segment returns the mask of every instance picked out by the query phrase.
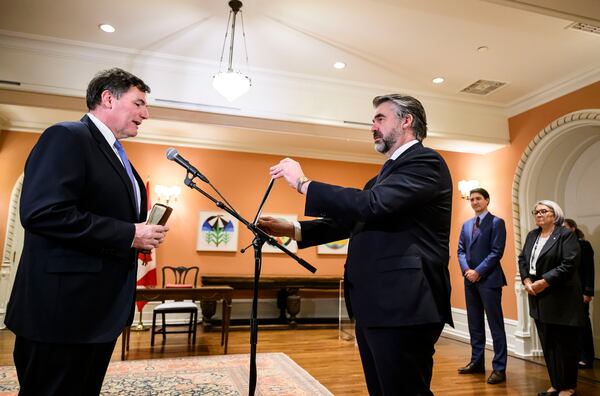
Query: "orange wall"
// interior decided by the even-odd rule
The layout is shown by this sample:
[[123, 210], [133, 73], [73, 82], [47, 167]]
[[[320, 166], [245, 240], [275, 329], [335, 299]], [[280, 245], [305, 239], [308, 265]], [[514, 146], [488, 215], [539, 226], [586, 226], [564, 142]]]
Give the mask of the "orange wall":
[[[453, 203], [450, 270], [452, 285], [452, 306], [465, 309], [463, 283], [456, 256], [456, 250], [461, 224], [473, 215], [469, 203], [460, 198], [456, 188], [460, 179], [478, 179], [491, 195], [490, 211], [505, 219], [507, 228], [507, 245], [502, 263], [509, 285], [504, 291], [503, 304], [506, 318], [517, 319], [515, 295], [513, 290], [516, 268], [512, 213], [512, 185], [516, 167], [525, 147], [534, 136], [555, 119], [570, 112], [587, 108], [600, 108], [600, 81], [511, 118], [509, 122], [511, 146], [486, 155], [481, 155], [441, 152], [450, 167], [455, 189]], [[151, 187], [157, 184], [182, 185], [182, 194], [168, 223], [172, 228], [165, 243], [157, 250], [158, 265], [167, 264], [199, 265], [203, 274], [251, 274], [253, 270], [253, 254], [251, 250], [243, 254], [236, 252], [227, 253], [199, 252], [195, 250], [199, 211], [215, 209], [212, 203], [197, 193], [183, 186], [184, 169], [164, 158], [167, 146], [126, 142], [125, 147], [129, 156], [143, 178], [150, 176]], [[243, 216], [252, 218], [268, 182], [268, 168], [282, 157], [276, 156], [190, 148], [178, 148], [179, 152], [202, 171]], [[39, 135], [4, 131], [0, 136], [0, 241], [4, 241], [8, 202], [13, 185], [22, 171], [26, 157]], [[310, 177], [338, 185], [360, 187], [378, 171], [379, 166], [326, 160], [300, 159], [306, 174]], [[276, 182], [264, 212], [295, 213], [302, 219], [304, 199], [282, 182]], [[300, 255], [318, 269], [316, 275], [342, 275], [344, 257], [316, 255], [316, 247], [298, 251]], [[262, 273], [266, 275], [310, 275], [306, 270], [282, 254], [265, 254]], [[240, 228], [238, 247], [242, 247], [251, 242], [250, 232]]]

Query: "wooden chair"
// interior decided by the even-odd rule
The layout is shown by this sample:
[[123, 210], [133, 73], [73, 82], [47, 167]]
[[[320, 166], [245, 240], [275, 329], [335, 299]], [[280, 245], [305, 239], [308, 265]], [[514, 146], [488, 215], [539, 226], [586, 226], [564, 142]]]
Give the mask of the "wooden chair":
[[[192, 339], [192, 345], [194, 345], [196, 340], [196, 328], [198, 313], [198, 307], [194, 301], [171, 301], [167, 302], [163, 301], [163, 303], [154, 308], [151, 332], [151, 346], [153, 346], [155, 334], [162, 334], [164, 344], [166, 341], [166, 334], [183, 333], [188, 334], [188, 344]], [[162, 266], [162, 288], [196, 288], [199, 270], [197, 266], [186, 267], [182, 266], [176, 267]], [[188, 323], [166, 323], [166, 314], [180, 314], [187, 313], [190, 315]], [[157, 328], [156, 325], [156, 319], [157, 315], [161, 315], [162, 319], [162, 326]], [[183, 327], [184, 325], [188, 329], [180, 330], [168, 330], [168, 327]], [[174, 282], [168, 282], [167, 278], [172, 279]]]

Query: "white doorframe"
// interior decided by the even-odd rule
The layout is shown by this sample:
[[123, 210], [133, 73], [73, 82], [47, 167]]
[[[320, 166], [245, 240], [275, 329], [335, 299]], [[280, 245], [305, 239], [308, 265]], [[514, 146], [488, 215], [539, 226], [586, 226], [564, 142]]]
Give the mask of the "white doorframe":
[[2, 262], [0, 266], [0, 330], [6, 327], [4, 323], [7, 305], [12, 289], [23, 246], [24, 230], [20, 222], [19, 215], [19, 204], [23, 179], [22, 173], [12, 189], [7, 219], [6, 234]]
[[[518, 164], [513, 183], [512, 196], [513, 219], [515, 240], [515, 258], [519, 256], [525, 236], [535, 225], [530, 210], [539, 199], [549, 199], [557, 202], [563, 208], [568, 175], [578, 158], [579, 154], [596, 141], [600, 141], [600, 133], [596, 132], [600, 125], [600, 109], [587, 109], [567, 114], [555, 120], [535, 136], [524, 151]], [[530, 321], [527, 295], [521, 283], [518, 268], [518, 263], [515, 259], [516, 273], [514, 281], [514, 288], [517, 298], [518, 324], [515, 333], [515, 353], [522, 356], [534, 356], [542, 353], [533, 320]]]

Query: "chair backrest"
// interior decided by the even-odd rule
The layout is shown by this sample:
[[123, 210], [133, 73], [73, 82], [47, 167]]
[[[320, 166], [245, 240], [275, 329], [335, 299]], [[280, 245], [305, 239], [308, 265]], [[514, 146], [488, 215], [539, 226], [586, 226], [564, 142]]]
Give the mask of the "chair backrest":
[[[162, 266], [162, 288], [196, 288], [199, 270], [199, 267], [195, 266], [188, 267], [184, 266], [173, 267], [171, 266]], [[168, 277], [172, 278], [173, 282], [167, 282]]]

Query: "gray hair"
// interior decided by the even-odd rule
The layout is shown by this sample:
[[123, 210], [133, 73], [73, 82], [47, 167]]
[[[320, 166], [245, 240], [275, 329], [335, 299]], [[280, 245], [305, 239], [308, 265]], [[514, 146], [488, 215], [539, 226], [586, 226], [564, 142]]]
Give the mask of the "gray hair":
[[554, 224], [558, 226], [562, 226], [563, 223], [565, 218], [564, 213], [560, 206], [555, 202], [550, 200], [540, 200], [534, 205], [534, 209], [535, 211], [535, 207], [539, 205], [543, 205], [549, 208], [554, 213], [555, 217]]
[[414, 119], [411, 126], [414, 132], [415, 138], [420, 141], [424, 140], [427, 135], [427, 123], [425, 109], [419, 100], [411, 96], [396, 94], [389, 94], [385, 95], [377, 96], [373, 99], [373, 106], [376, 107], [385, 102], [392, 102], [394, 105], [396, 113], [399, 119], [401, 119], [410, 113]]

